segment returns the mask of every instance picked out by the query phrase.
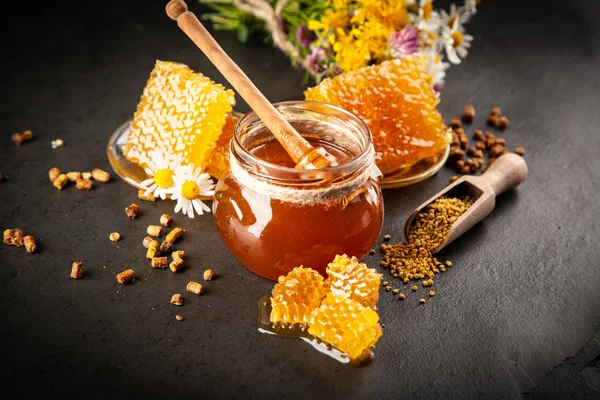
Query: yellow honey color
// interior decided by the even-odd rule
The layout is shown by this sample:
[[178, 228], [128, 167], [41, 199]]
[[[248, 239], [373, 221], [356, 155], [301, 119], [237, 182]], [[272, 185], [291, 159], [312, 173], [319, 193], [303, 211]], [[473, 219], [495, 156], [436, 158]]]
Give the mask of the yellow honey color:
[[382, 274], [378, 273], [375, 269], [369, 268], [364, 263], [360, 263], [356, 257], [349, 257], [345, 254], [341, 256], [337, 255], [332, 263], [329, 263], [326, 271], [328, 276], [325, 282], [326, 288], [333, 293], [344, 296], [357, 301], [364, 306], [373, 308], [376, 306], [379, 296], [379, 289], [382, 278]]
[[214, 82], [200, 73], [194, 73], [187, 65], [171, 62], [157, 61], [143, 93], [132, 122], [126, 152], [127, 159], [143, 166], [147, 163], [153, 150], [168, 151], [180, 156], [187, 162], [205, 168], [207, 161], [207, 156], [215, 146], [235, 102], [233, 92]]
[[309, 268], [299, 267], [295, 268], [285, 276], [280, 276], [272, 291], [271, 303], [272, 309], [270, 320], [274, 322], [299, 323], [305, 324], [309, 322], [312, 312], [318, 307], [325, 292], [323, 282], [323, 277], [316, 271]]
[[319, 101], [339, 106], [357, 115], [369, 126], [373, 136], [377, 165], [385, 175], [414, 164], [419, 161], [439, 154], [451, 141], [451, 135], [436, 107], [440, 100], [433, 89], [432, 78], [424, 69], [426, 58], [417, 54], [399, 59], [386, 61], [380, 64], [366, 67], [323, 80], [320, 84], [304, 92], [306, 100]]
[[314, 311], [309, 326], [308, 333], [332, 345], [337, 349], [347, 354], [349, 358], [355, 360], [363, 358], [370, 348], [375, 346], [376, 342], [382, 334], [382, 329], [378, 322], [378, 314], [370, 308], [362, 306], [359, 302], [338, 294], [330, 293], [323, 299], [319, 308]]

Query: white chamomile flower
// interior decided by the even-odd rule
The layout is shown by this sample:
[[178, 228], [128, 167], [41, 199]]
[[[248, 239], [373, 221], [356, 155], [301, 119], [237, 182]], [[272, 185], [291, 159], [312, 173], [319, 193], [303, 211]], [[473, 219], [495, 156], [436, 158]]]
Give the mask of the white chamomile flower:
[[443, 62], [440, 54], [434, 50], [432, 50], [423, 54], [427, 57], [426, 65], [425, 66], [426, 70], [433, 78], [434, 89], [439, 92], [443, 89], [446, 72], [450, 65], [449, 63]]
[[151, 178], [142, 181], [140, 185], [145, 189], [145, 195], [147, 196], [151, 194], [164, 200], [167, 195], [171, 193], [174, 187], [174, 176], [176, 171], [181, 165], [181, 158], [173, 156], [170, 152], [166, 153], [154, 150], [150, 155], [150, 161], [148, 161], [145, 171]]
[[458, 9], [455, 4], [451, 4], [449, 13], [442, 9], [441, 12], [440, 21], [442, 25], [448, 28], [452, 28], [458, 19], [459, 24], [461, 25], [469, 21], [471, 15], [468, 13], [466, 8], [462, 7]]
[[443, 46], [441, 45], [440, 36], [440, 30], [420, 30], [419, 33], [419, 42], [420, 48], [427, 52], [432, 51], [439, 52], [443, 50]]
[[423, 31], [434, 31], [439, 30], [441, 24], [441, 20], [440, 16], [438, 12], [433, 10], [433, 0], [420, 0], [419, 3], [418, 14], [415, 21], [415, 26], [418, 30]]
[[476, 14], [477, 8], [480, 2], [480, 0], [465, 0], [464, 5], [458, 9], [458, 13], [464, 16], [463, 18], [463, 22], [461, 23], [465, 23], [467, 22]]
[[456, 18], [450, 27], [444, 26], [441, 40], [444, 46], [449, 61], [454, 64], [460, 64], [461, 58], [465, 58], [471, 45], [473, 38], [473, 36], [464, 33], [464, 29], [458, 17]]
[[194, 169], [194, 165], [190, 164], [185, 167], [178, 169], [174, 177], [175, 187], [171, 195], [171, 199], [177, 201], [174, 211], [177, 213], [181, 211], [190, 218], [194, 218], [194, 209], [200, 216], [205, 212], [210, 212], [210, 208], [198, 198], [201, 196], [211, 196], [215, 193], [214, 188], [215, 186], [209, 174], [203, 173], [201, 168]]

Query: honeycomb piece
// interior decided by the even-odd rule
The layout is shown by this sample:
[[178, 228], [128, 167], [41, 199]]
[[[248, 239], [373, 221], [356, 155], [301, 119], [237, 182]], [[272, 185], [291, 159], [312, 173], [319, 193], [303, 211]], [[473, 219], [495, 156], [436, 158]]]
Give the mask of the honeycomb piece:
[[126, 150], [127, 159], [143, 166], [147, 163], [153, 150], [170, 151], [174, 154], [182, 156], [184, 160], [197, 166], [206, 167], [206, 154], [215, 146], [234, 104], [234, 93], [199, 73], [195, 73], [183, 63], [157, 61], [143, 93], [132, 122]]
[[206, 156], [206, 163], [205, 171], [215, 178], [220, 179], [223, 174], [229, 169], [229, 161], [230, 141], [234, 134], [234, 129], [239, 119], [238, 117], [228, 114], [226, 122], [222, 130], [222, 133], [215, 144], [214, 148], [210, 150]]
[[376, 163], [384, 175], [414, 164], [419, 161], [436, 155], [453, 140], [450, 131], [444, 124], [441, 116], [436, 107], [439, 101], [432, 87], [432, 77], [424, 71], [425, 58], [419, 54], [399, 59], [386, 61], [380, 64], [366, 67], [323, 80], [320, 84], [304, 92], [306, 100], [319, 101], [339, 106], [359, 116], [369, 127], [372, 133], [376, 152]]
[[345, 353], [353, 360], [361, 359], [367, 355], [370, 348], [375, 346], [378, 339], [382, 334], [382, 329], [378, 322], [378, 313], [368, 307], [364, 307], [358, 302], [349, 298], [330, 292], [323, 300], [319, 308], [314, 311], [309, 326], [308, 333], [330, 344], [340, 351]]
[[337, 255], [331, 264], [329, 262], [327, 270], [328, 277], [325, 281], [325, 286], [331, 292], [357, 301], [364, 306], [373, 308], [376, 306], [379, 296], [379, 289], [382, 278], [382, 274], [378, 273], [375, 269], [369, 268], [364, 263], [360, 263], [356, 257], [349, 257], [345, 255]]
[[325, 293], [323, 278], [317, 271], [309, 268], [303, 268], [302, 266], [293, 269], [285, 276], [280, 276], [277, 283], [273, 288], [271, 300], [272, 310], [270, 317], [271, 322], [301, 323], [305, 324], [309, 322], [312, 311], [319, 307], [321, 300]]

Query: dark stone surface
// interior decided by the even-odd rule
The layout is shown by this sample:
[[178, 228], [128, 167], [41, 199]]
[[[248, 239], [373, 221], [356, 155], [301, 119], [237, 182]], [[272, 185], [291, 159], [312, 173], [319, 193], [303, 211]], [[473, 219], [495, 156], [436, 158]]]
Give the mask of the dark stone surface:
[[[273, 286], [238, 264], [220, 241], [210, 216], [189, 220], [177, 215], [176, 223], [188, 230], [181, 245], [190, 255], [189, 268], [181, 275], [149, 268], [141, 244], [146, 226], [173, 209], [173, 203], [143, 204], [140, 219], [126, 220], [123, 207], [137, 200], [136, 192], [118, 179], [86, 193], [71, 187], [59, 192], [48, 182], [47, 169], [56, 166], [64, 170], [110, 169], [104, 150], [110, 133], [133, 112], [155, 59], [178, 60], [220, 81], [224, 80], [164, 14], [162, 2], [111, 2], [46, 5], [30, 10], [31, 16], [7, 15], [2, 25], [2, 82], [0, 92], [0, 171], [10, 178], [0, 185], [0, 228], [18, 227], [38, 238], [39, 254], [29, 255], [16, 247], [0, 246], [0, 322], [2, 373], [0, 398], [64, 396], [91, 398], [247, 398], [521, 398], [600, 398], [600, 319], [599, 218], [600, 82], [598, 78], [600, 13], [592, 2], [485, 0], [477, 17], [468, 28], [476, 40], [467, 61], [449, 72], [441, 109], [447, 119], [459, 114], [466, 103], [473, 103], [479, 112], [478, 127], [489, 108], [500, 104], [512, 123], [505, 136], [511, 146], [525, 145], [531, 174], [521, 188], [500, 197], [495, 212], [442, 253], [456, 265], [435, 282], [436, 297], [419, 306], [416, 293], [402, 303], [384, 291], [379, 306], [384, 329], [373, 365], [360, 369], [341, 365], [298, 341], [278, 339], [256, 332], [256, 300]], [[303, 88], [299, 72], [291, 70], [285, 56], [259, 42], [243, 46], [227, 33], [218, 33], [217, 39], [272, 101], [301, 98]], [[423, 184], [385, 192], [386, 216], [384, 231], [400, 240], [403, 221], [410, 209], [445, 185], [452, 171], [445, 169]], [[203, 297], [187, 296], [184, 308], [171, 307], [168, 299], [211, 266], [219, 278], [207, 284]], [[11, 143], [10, 133], [31, 128], [37, 139], [19, 148]], [[118, 286], [115, 273], [133, 267], [141, 277], [132, 285]], [[76, 260], [84, 261], [85, 277], [79, 281], [69, 279], [70, 264]], [[118, 244], [108, 241], [109, 232], [119, 231], [123, 238]], [[52, 151], [50, 140], [64, 138], [66, 146]], [[176, 312], [186, 316], [184, 323], [174, 320]], [[379, 255], [366, 258], [375, 267]]]

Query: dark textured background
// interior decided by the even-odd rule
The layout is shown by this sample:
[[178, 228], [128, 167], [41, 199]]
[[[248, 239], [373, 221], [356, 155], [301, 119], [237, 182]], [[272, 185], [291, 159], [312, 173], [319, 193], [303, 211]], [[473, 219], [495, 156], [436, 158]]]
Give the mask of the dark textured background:
[[[598, 205], [600, 136], [599, 13], [593, 1], [485, 1], [468, 29], [476, 38], [471, 53], [462, 66], [451, 68], [440, 108], [447, 119], [459, 114], [465, 103], [473, 103], [479, 111], [478, 128], [490, 107], [500, 104], [512, 123], [505, 136], [511, 146], [525, 145], [531, 175], [518, 190], [502, 195], [493, 214], [442, 253], [456, 265], [435, 282], [436, 296], [421, 307], [414, 293], [403, 302], [383, 291], [379, 309], [385, 327], [372, 366], [358, 369], [339, 364], [302, 343], [258, 334], [255, 323], [257, 298], [271, 289], [272, 283], [249, 273], [231, 256], [218, 238], [210, 215], [190, 220], [178, 215], [176, 223], [188, 230], [181, 245], [190, 255], [189, 268], [180, 274], [150, 269], [141, 244], [146, 226], [173, 209], [173, 203], [143, 204], [140, 218], [131, 222], [124, 216], [124, 207], [137, 200], [136, 192], [118, 179], [86, 193], [71, 187], [59, 192], [48, 182], [47, 170], [55, 166], [65, 170], [110, 169], [104, 150], [110, 133], [132, 115], [155, 58], [181, 61], [219, 81], [224, 80], [163, 12], [163, 2], [88, 2], [48, 4], [27, 10], [31, 16], [5, 15], [2, 25], [0, 103], [0, 171], [11, 178], [0, 186], [0, 228], [18, 227], [38, 238], [39, 253], [31, 255], [16, 247], [0, 246], [0, 360], [2, 367], [1, 398], [45, 397], [58, 394], [82, 398], [248, 398], [521, 398], [600, 398], [600, 229]], [[302, 98], [300, 73], [292, 69], [283, 55], [259, 42], [242, 46], [229, 33], [217, 33], [217, 39], [272, 101]], [[401, 226], [410, 209], [445, 185], [452, 171], [445, 169], [423, 184], [385, 192], [386, 216], [384, 231], [401, 240]], [[168, 299], [209, 266], [219, 274], [201, 297], [188, 296], [184, 308], [171, 307]], [[133, 267], [141, 277], [132, 286], [117, 285], [115, 273]], [[10, 141], [11, 133], [32, 128], [37, 139], [18, 148]], [[85, 277], [77, 282], [68, 278], [73, 260], [84, 261]], [[124, 238], [118, 244], [108, 241], [108, 233], [118, 230]], [[66, 146], [52, 151], [50, 140], [64, 138]], [[366, 260], [372, 267], [378, 263], [378, 254]], [[174, 320], [176, 312], [186, 316], [184, 323]], [[202, 7], [191, 3], [192, 10], [202, 12]], [[241, 100], [236, 109], [247, 111]]]

